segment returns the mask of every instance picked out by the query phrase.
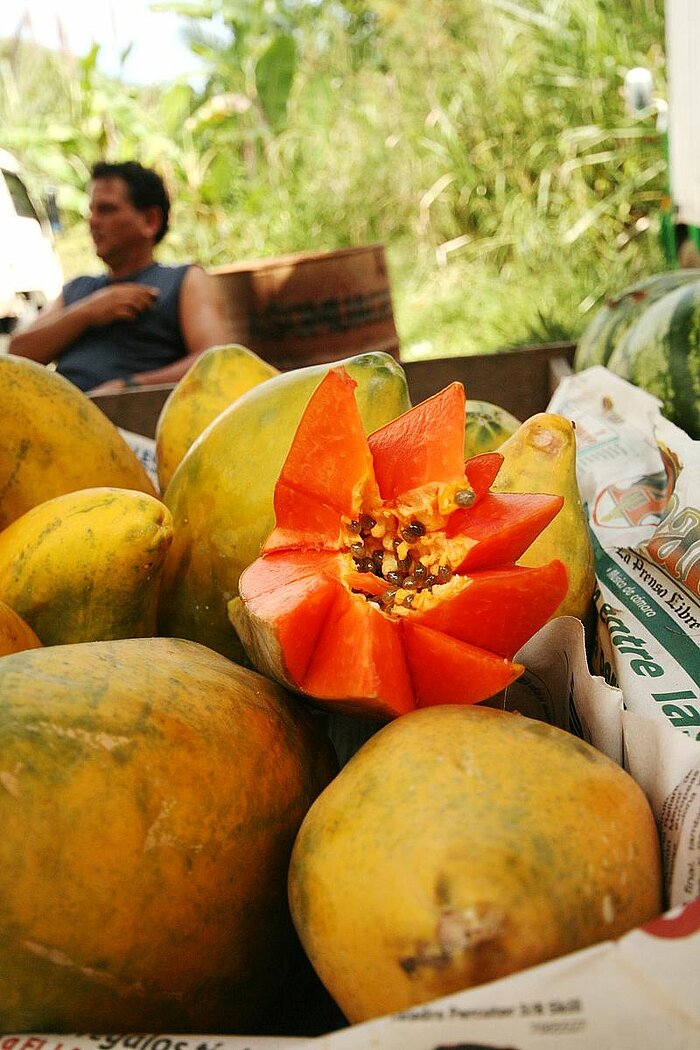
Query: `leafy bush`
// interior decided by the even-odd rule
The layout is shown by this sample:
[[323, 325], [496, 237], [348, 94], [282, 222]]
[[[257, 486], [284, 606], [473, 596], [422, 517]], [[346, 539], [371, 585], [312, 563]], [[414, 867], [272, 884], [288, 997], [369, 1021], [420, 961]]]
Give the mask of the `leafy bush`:
[[82, 223], [86, 208], [85, 186], [91, 163], [103, 154], [113, 159], [134, 156], [161, 169], [175, 192], [174, 221], [162, 257], [196, 257], [206, 264], [381, 241], [387, 248], [399, 334], [405, 356], [477, 353], [512, 345], [576, 337], [603, 295], [663, 266], [655, 225], [666, 178], [664, 144], [652, 117], [633, 119], [626, 114], [621, 90], [627, 69], [642, 64], [651, 70], [659, 96], [664, 94], [663, 0], [432, 0], [346, 0], [327, 5], [307, 0], [253, 0], [245, 6], [212, 0], [191, 4], [192, 46], [206, 61], [204, 84], [173, 83], [146, 90], [98, 75], [95, 51], [76, 62], [43, 53], [39, 72], [35, 51], [9, 43], [1, 67], [3, 144], [21, 154], [38, 179], [58, 185], [67, 228], [58, 243], [69, 275], [94, 263]]

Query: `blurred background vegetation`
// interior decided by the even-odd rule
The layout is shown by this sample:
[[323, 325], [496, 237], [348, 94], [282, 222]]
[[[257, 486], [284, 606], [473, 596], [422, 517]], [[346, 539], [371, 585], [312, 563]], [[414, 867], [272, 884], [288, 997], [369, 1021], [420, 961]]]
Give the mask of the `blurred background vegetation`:
[[665, 266], [658, 240], [658, 213], [667, 178], [664, 142], [652, 115], [634, 118], [625, 109], [622, 80], [630, 68], [643, 65], [651, 71], [657, 96], [665, 93], [664, 0], [349, 0], [196, 0], [151, 6], [187, 15], [189, 45], [204, 63], [204, 76], [145, 88], [99, 74], [96, 50], [78, 58], [39, 49], [17, 39], [0, 42], [0, 145], [20, 155], [37, 186], [56, 186], [64, 226], [56, 239], [67, 277], [97, 268], [85, 226], [89, 172], [95, 160], [136, 158], [162, 171], [174, 195], [173, 227], [160, 253], [162, 262], [194, 257], [208, 266], [305, 250], [327, 250], [382, 241], [386, 247], [401, 353], [408, 357], [480, 353], [517, 345], [575, 339], [605, 295]]

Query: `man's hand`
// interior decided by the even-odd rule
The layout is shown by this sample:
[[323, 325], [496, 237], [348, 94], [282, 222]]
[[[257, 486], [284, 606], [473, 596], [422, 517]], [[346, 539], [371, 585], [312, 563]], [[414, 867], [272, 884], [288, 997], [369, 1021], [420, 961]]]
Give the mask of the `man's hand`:
[[113, 322], [133, 320], [146, 310], [152, 307], [160, 293], [158, 289], [149, 285], [130, 282], [118, 282], [97, 291], [66, 306], [61, 296], [42, 311], [31, 324], [12, 333], [8, 347], [9, 353], [25, 357], [46, 365], [55, 359], [59, 353], [81, 336], [88, 328], [104, 326]]
[[127, 384], [125, 379], [121, 378], [116, 378], [104, 382], [86, 392], [91, 396], [97, 394], [103, 394], [119, 392], [127, 389]]
[[93, 326], [99, 327], [118, 321], [132, 320], [140, 314], [153, 306], [160, 290], [152, 286], [130, 282], [123, 282], [110, 285], [95, 292], [84, 301], [89, 310], [90, 322]]

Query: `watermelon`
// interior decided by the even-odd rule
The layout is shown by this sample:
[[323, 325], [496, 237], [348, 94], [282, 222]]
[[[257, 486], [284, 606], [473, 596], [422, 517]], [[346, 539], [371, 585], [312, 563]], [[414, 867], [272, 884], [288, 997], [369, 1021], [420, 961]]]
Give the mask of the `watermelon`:
[[579, 339], [574, 360], [574, 371], [580, 371], [594, 365], [607, 365], [611, 355], [634, 323], [648, 307], [671, 291], [682, 285], [700, 281], [700, 269], [682, 269], [659, 273], [643, 279], [628, 287], [619, 294], [606, 300], [593, 317]]
[[661, 399], [663, 414], [696, 440], [700, 439], [700, 280], [680, 286], [669, 292], [646, 309], [630, 328], [609, 359], [608, 366], [609, 370]]
[[466, 406], [464, 457], [469, 458], [494, 451], [517, 430], [522, 422], [505, 409], [488, 401], [469, 399]]

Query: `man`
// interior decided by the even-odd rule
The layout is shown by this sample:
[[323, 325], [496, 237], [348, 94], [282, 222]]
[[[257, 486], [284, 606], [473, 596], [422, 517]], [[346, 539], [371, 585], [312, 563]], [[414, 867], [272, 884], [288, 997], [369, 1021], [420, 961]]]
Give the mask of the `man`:
[[31, 325], [12, 334], [8, 352], [46, 364], [55, 360], [57, 371], [88, 393], [105, 393], [138, 386], [176, 383], [207, 347], [231, 342], [225, 311], [214, 278], [198, 265], [162, 266], [155, 261], [154, 250], [169, 228], [170, 200], [159, 174], [132, 162], [96, 164], [92, 172], [89, 225], [95, 251], [108, 270], [101, 276], [80, 276], [66, 284], [60, 297], [45, 309]]

